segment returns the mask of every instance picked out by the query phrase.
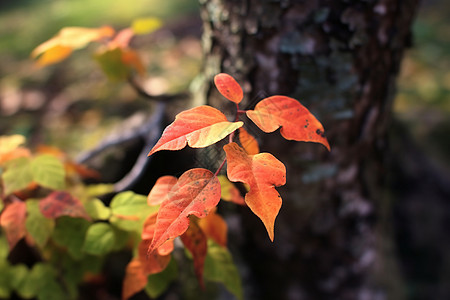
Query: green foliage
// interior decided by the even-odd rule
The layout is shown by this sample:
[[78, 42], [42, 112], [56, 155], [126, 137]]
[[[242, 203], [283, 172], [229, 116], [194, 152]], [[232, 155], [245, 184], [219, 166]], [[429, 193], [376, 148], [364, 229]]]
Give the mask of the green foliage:
[[34, 158], [31, 162], [30, 167], [33, 180], [40, 185], [44, 187], [50, 188], [55, 190], [64, 189], [65, 185], [65, 170], [63, 164], [56, 157], [49, 155], [41, 155]]
[[22, 157], [9, 161], [6, 165], [7, 169], [2, 175], [4, 185], [5, 189], [5, 194], [9, 194], [15, 191], [24, 189], [31, 183], [33, 179], [33, 175], [30, 168], [30, 159], [23, 157]]
[[103, 202], [98, 199], [94, 199], [87, 201], [85, 205], [85, 208], [90, 217], [95, 220], [104, 220], [102, 221], [108, 220], [111, 215], [111, 211], [109, 207], [106, 207], [103, 203]]
[[104, 255], [111, 251], [115, 244], [116, 240], [115, 233], [113, 229], [110, 224], [104, 223], [95, 223], [90, 226], [87, 231], [84, 243], [83, 250], [85, 252], [94, 255]]
[[43, 249], [53, 232], [55, 225], [55, 220], [51, 219], [45, 218], [40, 211], [39, 206], [39, 200], [29, 200], [26, 202], [27, 206], [27, 211], [26, 228], [29, 234], [30, 234], [34, 241], [40, 249]]
[[145, 287], [145, 292], [152, 298], [156, 298], [162, 294], [166, 290], [172, 281], [173, 282], [178, 276], [178, 272], [176, 262], [172, 259], [166, 269], [159, 273], [148, 276], [148, 281]]
[[75, 259], [82, 259], [83, 255], [83, 247], [86, 233], [90, 225], [90, 224], [87, 220], [80, 218], [73, 218], [64, 216], [57, 219], [55, 229], [52, 237], [55, 243], [60, 246], [66, 248], [69, 254]]

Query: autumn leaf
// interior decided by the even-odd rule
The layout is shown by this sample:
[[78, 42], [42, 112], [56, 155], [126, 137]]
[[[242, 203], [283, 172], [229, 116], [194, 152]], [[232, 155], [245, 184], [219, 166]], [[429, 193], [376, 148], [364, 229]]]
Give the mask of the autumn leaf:
[[33, 58], [40, 56], [37, 61], [38, 65], [43, 66], [58, 62], [66, 58], [73, 50], [83, 48], [90, 42], [99, 40], [103, 38], [110, 37], [114, 34], [114, 29], [108, 26], [97, 28], [71, 27], [66, 27], [60, 30], [56, 36], [41, 44], [32, 51], [31, 56]]
[[55, 219], [61, 216], [69, 216], [75, 218], [77, 217], [86, 219], [87, 220], [91, 220], [90, 216], [88, 215], [81, 202], [68, 193], [63, 191], [55, 191], [50, 194], [46, 197], [40, 201], [39, 206], [42, 214], [47, 218]]
[[262, 130], [267, 133], [272, 132], [281, 127], [280, 133], [285, 139], [290, 140], [321, 143], [329, 150], [331, 149], [325, 136], [322, 124], [301, 104], [296, 100], [289, 97], [276, 95], [266, 98], [262, 100], [256, 105], [254, 110], [250, 110], [246, 112], [247, 116]]
[[164, 131], [160, 139], [149, 153], [149, 156], [158, 151], [163, 150], [179, 150], [183, 148], [188, 144], [190, 147], [197, 148], [207, 147], [221, 140], [229, 134], [242, 126], [244, 122], [229, 122], [224, 114], [213, 107], [204, 105], [180, 113], [176, 116], [175, 121], [168, 126]]
[[286, 171], [285, 166], [270, 153], [262, 153], [255, 155], [249, 155], [240, 147], [235, 143], [231, 143], [224, 146], [227, 160], [227, 172], [228, 178], [232, 181], [237, 181], [245, 183], [250, 186], [250, 190], [245, 196], [245, 201], [252, 211], [261, 219], [265, 226], [272, 241], [274, 237], [274, 225], [275, 219], [281, 207], [282, 201], [280, 196], [274, 187], [284, 185], [286, 181]]
[[160, 204], [165, 200], [167, 199], [169, 191], [170, 191], [172, 187], [176, 184], [177, 180], [177, 178], [176, 177], [167, 175], [168, 176], [163, 176], [158, 179], [152, 189], [148, 195], [148, 204], [151, 205], [156, 205]]
[[9, 136], [0, 136], [0, 164], [13, 159], [21, 157], [28, 157], [32, 155], [29, 150], [20, 146], [26, 142], [25, 136], [19, 135], [11, 135]]
[[130, 297], [144, 289], [147, 283], [147, 276], [143, 270], [141, 261], [138, 259], [133, 259], [126, 267], [122, 290], [122, 300], [130, 299]]
[[241, 205], [246, 205], [244, 199], [241, 194], [237, 187], [232, 183], [231, 183], [225, 175], [219, 175], [218, 177], [221, 187], [221, 199]]
[[198, 225], [209, 239], [210, 238], [223, 247], [226, 247], [227, 243], [227, 235], [228, 229], [227, 225], [225, 221], [218, 213], [212, 212], [204, 218], [198, 220]]
[[[157, 216], [157, 212], [154, 213], [148, 216], [144, 223], [142, 232], [141, 236], [142, 240], [147, 240], [151, 241], [153, 239]], [[158, 254], [163, 256], [169, 254], [173, 251], [174, 247], [173, 239], [169, 239], [157, 249]], [[147, 246], [147, 250], [148, 252], [148, 248]]]
[[217, 74], [214, 78], [214, 82], [218, 90], [224, 97], [233, 102], [238, 104], [242, 101], [243, 97], [243, 91], [242, 89], [235, 79], [231, 76], [225, 73], [219, 73], [221, 74]]
[[182, 241], [185, 246], [191, 253], [193, 257], [195, 273], [200, 285], [204, 289], [205, 287], [203, 277], [204, 265], [207, 252], [207, 238], [205, 234], [198, 225], [196, 221], [191, 220], [190, 224], [187, 230], [180, 237]]
[[258, 154], [260, 152], [259, 147], [257, 140], [242, 127], [240, 128], [239, 129], [239, 140], [242, 146], [247, 153], [247, 154], [252, 155]]
[[162, 26], [162, 24], [161, 20], [157, 18], [153, 18], [149, 17], [150, 18], [139, 18], [133, 21], [131, 27], [132, 31], [136, 34], [139, 35], [148, 34], [158, 29]]
[[189, 221], [188, 216], [193, 215], [202, 218], [206, 216], [210, 210], [216, 206], [220, 200], [220, 184], [218, 179], [213, 173], [205, 169], [197, 168], [189, 170], [182, 174], [178, 181], [173, 187], [168, 195], [168, 199], [163, 202], [160, 207], [157, 218], [154, 235], [149, 251], [150, 252], [156, 249], [169, 239], [173, 239], [186, 231], [189, 225]]
[[142, 240], [138, 247], [138, 255], [140, 262], [141, 260], [143, 270], [146, 275], [156, 274], [164, 270], [170, 262], [171, 258], [170, 253], [166, 255], [161, 255], [158, 251], [148, 252], [149, 247], [152, 241], [150, 240]]
[[26, 218], [26, 203], [22, 201], [14, 201], [6, 206], [2, 212], [0, 216], [0, 225], [3, 229], [6, 235], [10, 249], [11, 251], [19, 241], [25, 236], [26, 232], [26, 224], [25, 226]]

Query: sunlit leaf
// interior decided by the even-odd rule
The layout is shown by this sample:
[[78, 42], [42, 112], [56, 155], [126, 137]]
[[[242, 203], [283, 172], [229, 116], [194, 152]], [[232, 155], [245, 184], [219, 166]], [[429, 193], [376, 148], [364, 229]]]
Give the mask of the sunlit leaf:
[[206, 280], [210, 280], [215, 282], [219, 282], [223, 283], [228, 290], [238, 299], [243, 299], [243, 295], [241, 279], [237, 269], [228, 250], [224, 247], [222, 247], [215, 243], [209, 240], [207, 254], [205, 264], [204, 276]]
[[147, 34], [152, 32], [156, 30], [162, 26], [162, 23], [160, 19], [154, 18], [148, 17], [150, 18], [141, 18], [134, 20], [131, 26], [132, 29], [134, 33], [138, 35]]
[[141, 261], [143, 270], [146, 275], [156, 274], [162, 271], [166, 268], [169, 263], [171, 259], [171, 255], [169, 254], [165, 255], [161, 255], [158, 251], [148, 252], [149, 247], [151, 243], [151, 240], [142, 240], [138, 247], [138, 257]]
[[99, 256], [104, 255], [111, 251], [115, 243], [115, 234], [113, 228], [107, 223], [93, 223], [88, 229], [86, 234], [84, 243], [83, 247], [83, 251], [90, 254]]
[[42, 66], [61, 61], [69, 55], [71, 50], [73, 50], [85, 47], [90, 42], [99, 40], [103, 38], [110, 37], [114, 34], [114, 29], [108, 26], [97, 28], [71, 27], [66, 27], [62, 29], [51, 39], [41, 44], [32, 51], [31, 56], [34, 58], [45, 54], [46, 58], [40, 58], [37, 62]]
[[47, 218], [55, 219], [61, 216], [67, 216], [85, 218], [86, 220], [90, 220], [90, 218], [80, 201], [67, 192], [63, 191], [57, 191], [53, 192], [46, 197], [41, 200], [39, 204], [40, 209], [43, 215]]
[[252, 155], [258, 154], [260, 152], [259, 147], [259, 145], [256, 139], [251, 135], [242, 127], [240, 128], [239, 129], [239, 140], [242, 146], [247, 153], [247, 154]]
[[6, 235], [8, 242], [10, 251], [12, 250], [19, 241], [25, 236], [26, 230], [25, 224], [26, 220], [26, 206], [25, 202], [21, 201], [14, 201], [6, 206], [2, 212], [0, 216], [0, 225]]
[[185, 232], [189, 225], [189, 216], [194, 215], [200, 218], [205, 217], [211, 209], [215, 207], [220, 200], [220, 184], [218, 179], [213, 173], [206, 169], [196, 168], [187, 171], [181, 175], [177, 182], [170, 191], [168, 199], [162, 203], [158, 212], [155, 231], [153, 240], [149, 250], [150, 252], [156, 249], [168, 240], [179, 236]]
[[43, 216], [40, 210], [38, 200], [26, 200], [27, 209], [26, 228], [28, 233], [30, 234], [33, 240], [37, 245], [41, 249], [43, 249], [52, 234], [54, 229], [55, 223], [54, 219], [50, 219]]
[[286, 170], [284, 165], [272, 155], [268, 153], [262, 153], [250, 156], [240, 147], [235, 143], [231, 143], [224, 146], [227, 159], [227, 172], [228, 178], [232, 181], [244, 182], [250, 186], [250, 190], [245, 196], [245, 201], [252, 211], [261, 219], [265, 226], [272, 241], [274, 237], [274, 225], [275, 219], [281, 207], [282, 201], [280, 196], [274, 187], [284, 185], [286, 181]]
[[198, 280], [201, 287], [203, 288], [205, 287], [203, 279], [204, 265], [207, 249], [207, 237], [195, 221], [191, 221], [189, 226], [185, 233], [183, 233], [180, 237], [185, 247], [189, 250], [193, 257], [195, 274]]
[[207, 237], [212, 239], [218, 244], [226, 248], [227, 243], [227, 239], [228, 227], [225, 221], [221, 216], [216, 213], [210, 213], [204, 218], [198, 220], [198, 224]]
[[[156, 212], [148, 216], [144, 223], [141, 238], [143, 239], [141, 240], [146, 240], [150, 241], [153, 239], [155, 227], [156, 227], [157, 214]], [[173, 251], [174, 247], [174, 245], [173, 240], [168, 240], [157, 249], [158, 254], [164, 256], [169, 254]]]
[[295, 99], [284, 96], [272, 96], [262, 100], [256, 105], [254, 110], [250, 110], [246, 112], [247, 116], [262, 130], [268, 133], [272, 132], [281, 127], [280, 134], [286, 139], [291, 140], [321, 143], [329, 150], [331, 149], [325, 136], [324, 129], [321, 123], [301, 104]]
[[28, 187], [29, 184], [33, 181], [33, 177], [30, 166], [30, 159], [24, 157], [20, 157], [7, 162], [7, 169], [2, 175], [4, 187], [4, 192], [7, 196], [13, 192], [22, 190]]
[[55, 157], [51, 155], [41, 155], [33, 159], [30, 166], [32, 175], [33, 175], [33, 180], [41, 186], [57, 190], [64, 189], [65, 183], [65, 171], [64, 166], [60, 160]]
[[168, 194], [172, 187], [176, 184], [177, 180], [177, 178], [173, 176], [163, 176], [158, 179], [148, 195], [148, 204], [151, 205], [158, 205], [168, 198]]
[[29, 271], [28, 267], [24, 264], [20, 263], [21, 264], [16, 264], [10, 267], [10, 271], [9, 273], [10, 279], [10, 285], [13, 290], [18, 291], [24, 283], [29, 273]]
[[0, 164], [7, 161], [20, 157], [29, 157], [31, 152], [27, 149], [19, 146], [25, 143], [26, 140], [24, 136], [20, 135], [12, 135], [8, 136], [0, 136]]
[[180, 113], [176, 116], [175, 121], [168, 126], [164, 131], [160, 139], [149, 153], [149, 155], [161, 150], [179, 150], [183, 148], [188, 144], [190, 147], [197, 148], [207, 147], [219, 141], [243, 125], [243, 122], [229, 122], [224, 114], [213, 107], [204, 105], [187, 110]]
[[111, 215], [111, 210], [110, 208], [105, 206], [101, 200], [97, 199], [88, 199], [90, 200], [86, 201], [85, 206], [84, 206], [88, 214], [92, 219], [97, 220], [108, 220]]
[[245, 205], [245, 201], [240, 192], [233, 183], [231, 183], [225, 175], [219, 175], [218, 178], [220, 182], [221, 188], [221, 199], [241, 205]]
[[229, 75], [224, 73], [220, 73], [214, 77], [214, 82], [219, 92], [226, 98], [231, 101], [236, 103], [240, 103], [242, 101], [243, 97], [243, 91], [239, 84], [237, 82], [233, 77]]

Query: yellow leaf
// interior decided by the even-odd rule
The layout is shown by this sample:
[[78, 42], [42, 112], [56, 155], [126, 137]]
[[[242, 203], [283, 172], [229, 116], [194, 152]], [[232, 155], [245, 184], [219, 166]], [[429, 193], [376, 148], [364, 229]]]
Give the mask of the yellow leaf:
[[159, 19], [155, 18], [141, 18], [134, 20], [131, 27], [135, 34], [140, 35], [147, 34], [152, 32], [156, 30], [162, 26], [162, 22]]
[[20, 135], [16, 134], [18, 135], [4, 136], [0, 136], [0, 154], [8, 152], [13, 150], [17, 148], [21, 145], [24, 144], [26, 139], [23, 135]]

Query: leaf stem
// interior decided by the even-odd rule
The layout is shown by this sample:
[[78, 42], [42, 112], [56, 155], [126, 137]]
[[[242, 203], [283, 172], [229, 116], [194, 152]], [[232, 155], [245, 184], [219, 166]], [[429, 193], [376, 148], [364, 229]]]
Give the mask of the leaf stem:
[[225, 164], [227, 159], [225, 158], [217, 170], [214, 175], [217, 176], [218, 176], [218, 175]]

